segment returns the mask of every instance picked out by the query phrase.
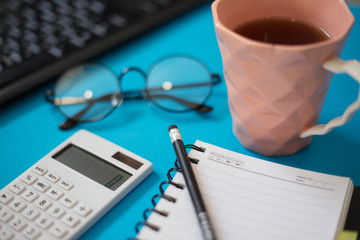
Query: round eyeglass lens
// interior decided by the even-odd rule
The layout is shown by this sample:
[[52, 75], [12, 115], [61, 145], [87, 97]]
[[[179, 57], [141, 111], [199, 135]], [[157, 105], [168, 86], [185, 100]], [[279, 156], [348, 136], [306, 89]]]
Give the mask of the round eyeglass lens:
[[121, 104], [122, 98], [120, 87], [118, 83], [117, 77], [114, 72], [104, 66], [93, 64], [78, 66], [68, 71], [61, 76], [55, 86], [54, 91], [54, 102], [55, 104], [63, 114], [69, 118], [84, 122], [89, 121], [95, 121], [101, 119], [110, 113], [113, 109]]
[[147, 79], [147, 94], [152, 100], [156, 104], [162, 108], [171, 111], [180, 112], [195, 109], [205, 102], [211, 92], [212, 87], [211, 82], [211, 74], [207, 67], [201, 62], [195, 58], [184, 56], [173, 56], [162, 59], [157, 62], [150, 68]]

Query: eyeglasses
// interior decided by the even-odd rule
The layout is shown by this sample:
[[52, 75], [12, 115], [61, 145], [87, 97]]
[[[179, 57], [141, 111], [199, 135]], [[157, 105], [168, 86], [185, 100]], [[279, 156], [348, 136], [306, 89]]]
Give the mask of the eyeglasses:
[[[209, 112], [213, 108], [204, 104], [211, 94], [213, 85], [218, 84], [221, 80], [219, 74], [212, 74], [204, 63], [195, 58], [187, 56], [168, 56], [157, 61], [151, 66], [147, 73], [138, 68], [134, 67], [124, 68], [119, 77], [109, 68], [105, 66], [97, 64], [87, 64], [76, 67], [67, 71], [58, 79], [53, 90], [46, 91], [46, 100], [55, 105], [60, 112], [68, 119], [58, 126], [63, 130], [71, 128], [80, 122], [92, 122], [100, 120], [109, 115], [113, 110], [121, 105], [123, 100], [142, 99], [149, 100], [159, 107], [167, 111], [174, 112], [184, 112], [192, 110], [199, 112]], [[122, 80], [125, 75], [131, 71], [135, 71], [142, 75], [145, 81], [144, 87], [138, 90], [122, 91]]]

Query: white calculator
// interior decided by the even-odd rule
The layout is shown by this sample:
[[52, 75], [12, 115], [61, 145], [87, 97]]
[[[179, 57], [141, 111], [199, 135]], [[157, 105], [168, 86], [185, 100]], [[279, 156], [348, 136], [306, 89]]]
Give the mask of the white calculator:
[[77, 239], [91, 226], [152, 172], [152, 163], [96, 135], [84, 130], [80, 130], [65, 141], [40, 160], [0, 191], [0, 239]]

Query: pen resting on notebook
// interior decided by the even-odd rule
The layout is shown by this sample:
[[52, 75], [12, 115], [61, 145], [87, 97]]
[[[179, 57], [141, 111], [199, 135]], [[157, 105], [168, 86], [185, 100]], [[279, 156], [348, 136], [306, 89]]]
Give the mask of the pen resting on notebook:
[[180, 164], [182, 174], [183, 174], [186, 185], [190, 194], [191, 199], [195, 209], [198, 220], [200, 224], [201, 230], [205, 240], [214, 240], [216, 239], [214, 231], [211, 225], [209, 217], [206, 211], [206, 209], [201, 196], [200, 191], [193, 172], [190, 163], [184, 144], [182, 140], [181, 135], [179, 129], [174, 125], [169, 126], [169, 133], [175, 152]]

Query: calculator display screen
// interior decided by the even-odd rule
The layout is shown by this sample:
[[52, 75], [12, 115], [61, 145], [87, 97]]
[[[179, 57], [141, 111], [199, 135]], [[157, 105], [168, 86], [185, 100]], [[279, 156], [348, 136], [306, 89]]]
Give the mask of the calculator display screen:
[[120, 186], [128, 179], [133, 175], [115, 166], [93, 154], [76, 146], [71, 143], [53, 156], [54, 159], [71, 168], [93, 180], [106, 187], [112, 190], [116, 190]]

